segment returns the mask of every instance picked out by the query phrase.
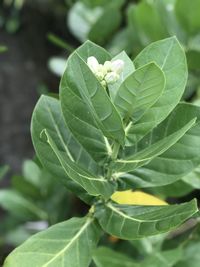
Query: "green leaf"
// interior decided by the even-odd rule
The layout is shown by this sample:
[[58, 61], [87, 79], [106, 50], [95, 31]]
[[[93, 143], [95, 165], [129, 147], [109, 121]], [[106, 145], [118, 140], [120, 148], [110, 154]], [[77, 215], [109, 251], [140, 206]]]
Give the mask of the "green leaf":
[[109, 92], [112, 99], [114, 101], [116, 95], [118, 91], [118, 90], [124, 81], [129, 75], [135, 71], [135, 68], [133, 63], [126, 53], [127, 52], [123, 51], [122, 52], [115, 56], [111, 61], [114, 61], [118, 59], [122, 60], [124, 63], [124, 67], [122, 72], [120, 76], [120, 79], [116, 82], [114, 84], [108, 85]]
[[92, 5], [88, 5], [80, 2], [75, 3], [71, 9], [68, 16], [68, 25], [70, 30], [73, 34], [79, 41], [83, 42], [89, 39], [99, 44], [104, 44], [117, 29], [120, 25], [121, 20], [122, 18], [121, 14], [120, 9], [124, 1], [122, 0], [116, 0], [114, 1], [110, 1], [103, 5], [97, 3]]
[[128, 138], [134, 143], [139, 140], [152, 129], [165, 119], [178, 103], [179, 102], [184, 91], [187, 79], [187, 67], [185, 55], [183, 50], [176, 38], [172, 37], [151, 44], [142, 51], [136, 58], [134, 62], [137, 68], [149, 63], [153, 61], [161, 68], [165, 75], [166, 81], [166, 85], [162, 95], [154, 105], [150, 108], [148, 110], [140, 120], [129, 129], [128, 134]]
[[26, 242], [16, 249], [7, 257], [3, 266], [6, 267], [28, 267], [26, 266], [35, 267], [65, 266], [76, 267], [88, 267], [91, 260], [92, 255], [91, 255], [99, 239], [100, 233], [99, 228], [93, 218], [84, 217], [86, 218], [73, 218], [69, 220], [55, 225], [46, 230], [35, 235], [26, 241]]
[[115, 7], [111, 6], [107, 8], [103, 10], [103, 12], [99, 18], [91, 28], [88, 34], [88, 39], [89, 39], [97, 43], [102, 45], [106, 43], [113, 34], [118, 28], [120, 25], [122, 18], [121, 11], [117, 8], [113, 8]]
[[186, 41], [186, 36], [185, 32], [182, 28], [177, 19], [175, 12], [175, 6], [176, 0], [164, 0], [166, 1], [160, 0], [158, 0], [155, 2], [155, 6], [159, 15], [161, 19], [161, 23], [163, 24], [166, 29], [167, 32], [165, 36], [176, 36], [178, 40], [182, 43], [185, 43]]
[[34, 161], [30, 160], [25, 160], [23, 163], [23, 173], [25, 180], [26, 180], [35, 186], [39, 188], [40, 188], [41, 184], [41, 170], [37, 164]]
[[30, 182], [24, 177], [22, 176], [16, 175], [12, 177], [12, 188], [17, 191], [22, 195], [25, 197], [26, 197], [36, 200], [41, 200], [42, 197], [41, 192], [42, 185], [39, 187], [36, 186]]
[[87, 61], [88, 57], [95, 56], [99, 63], [104, 64], [105, 61], [107, 61], [111, 60], [111, 57], [109, 53], [103, 48], [88, 40], [82, 45], [76, 49], [76, 53], [87, 63]]
[[168, 234], [167, 233], [164, 233], [160, 234], [143, 238], [142, 239], [130, 240], [129, 243], [137, 250], [138, 254], [142, 256], [143, 257], [151, 256], [152, 255], [156, 252], [161, 250], [163, 243], [166, 238]]
[[115, 236], [120, 238], [129, 240], [142, 238], [147, 236], [154, 235], [166, 232], [176, 228], [186, 220], [198, 211], [196, 200], [193, 200], [190, 202], [178, 205], [162, 206], [141, 206], [121, 205], [115, 204], [111, 202], [104, 204], [99, 204], [95, 209], [95, 214], [102, 228], [108, 233]]
[[175, 182], [164, 186], [158, 187], [156, 187], [150, 188], [151, 192], [152, 192], [155, 194], [160, 195], [164, 198], [172, 197], [176, 198], [183, 197], [187, 195], [193, 191], [194, 189], [193, 187], [186, 183], [181, 179]]
[[166, 267], [172, 267], [181, 259], [183, 255], [182, 250], [181, 248], [176, 248], [178, 249], [174, 249], [160, 252], [154, 252], [154, 255], [152, 255], [140, 263], [140, 267], [161, 267], [159, 266]]
[[128, 10], [129, 18], [129, 22], [134, 26], [136, 34], [138, 35], [140, 42], [143, 46], [147, 45], [152, 42], [155, 41], [159, 40], [166, 37], [167, 33], [166, 28], [166, 24], [162, 23], [162, 19], [159, 13], [159, 11], [156, 7], [156, 2], [142, 1], [139, 4], [131, 6], [130, 10]]
[[200, 68], [200, 51], [192, 50], [188, 50], [186, 53], [188, 65], [188, 68], [191, 70], [199, 70]]
[[112, 164], [113, 168], [117, 171], [124, 172], [128, 172], [132, 171], [137, 168], [144, 165], [152, 160], [166, 151], [172, 146], [192, 127], [193, 127], [196, 121], [196, 118], [193, 119], [189, 118], [181, 120], [179, 114], [172, 119], [168, 119], [162, 123], [159, 127], [154, 129], [151, 133], [144, 138], [134, 147], [129, 147], [125, 149], [125, 157], [118, 159]]
[[200, 5], [200, 1], [198, 0], [192, 0], [194, 1], [186, 0], [177, 0], [175, 6], [175, 10], [177, 17], [178, 20], [181, 25], [188, 33], [192, 35], [198, 33], [199, 33], [200, 25], [199, 15]]
[[60, 103], [57, 99], [50, 97], [46, 96], [42, 96], [39, 100], [37, 104], [33, 113], [31, 127], [31, 131], [33, 143], [35, 149], [38, 157], [45, 168], [53, 175], [61, 180], [66, 186], [70, 190], [86, 201], [88, 202], [90, 198], [86, 193], [86, 191], [78, 184], [68, 178], [59, 161], [55, 154], [51, 148], [45, 140], [41, 138], [41, 133], [45, 128], [50, 132], [57, 145], [60, 149], [65, 157], [69, 157], [74, 158], [75, 162], [86, 168], [90, 171], [95, 173], [98, 172], [98, 166], [85, 150], [81, 146], [73, 137], [71, 133], [68, 129], [64, 121], [61, 110]]
[[177, 106], [177, 108], [170, 114], [169, 119], [170, 121], [174, 118], [178, 118], [173, 122], [172, 130], [180, 126], [180, 122], [186, 122], [192, 118], [197, 117], [197, 121], [196, 125], [192, 128], [175, 144], [164, 153], [154, 159], [146, 165], [142, 167], [127, 175], [127, 179], [125, 178], [126, 182], [132, 187], [151, 187], [165, 185], [172, 183], [186, 175], [195, 169], [200, 163], [200, 157], [199, 153], [200, 149], [200, 138], [199, 134], [200, 130], [200, 107], [190, 104], [182, 103]]
[[200, 243], [199, 241], [193, 242], [195, 241], [191, 242], [184, 248], [184, 249], [182, 258], [178, 264], [174, 266], [179, 267], [199, 267], [200, 257]]
[[107, 266], [112, 267], [122, 267], [120, 266], [129, 267], [160, 267], [161, 265], [164, 267], [173, 267], [175, 263], [176, 263], [181, 259], [182, 255], [182, 249], [178, 248], [176, 249], [158, 252], [159, 251], [155, 251], [152, 253], [154, 254], [147, 257], [143, 260], [138, 261], [136, 262], [132, 259], [122, 253], [116, 252], [106, 247], [99, 247], [95, 252], [93, 258], [94, 264], [98, 267], [103, 267]]
[[27, 217], [30, 219], [47, 219], [47, 214], [33, 203], [14, 190], [7, 189], [4, 189], [0, 190], [0, 206], [4, 209], [8, 211], [16, 217], [19, 218], [23, 219], [27, 219]]
[[113, 267], [137, 267], [135, 266], [139, 267], [139, 265], [135, 263], [134, 263], [133, 259], [132, 259], [125, 255], [121, 253], [117, 252], [114, 251], [109, 248], [105, 247], [99, 247], [95, 252], [93, 258], [93, 260], [96, 266], [99, 267], [108, 267], [106, 266]]
[[[62, 110], [67, 124], [74, 135], [90, 154], [89, 149], [95, 150], [99, 158], [99, 153], [96, 149], [104, 149], [105, 145], [102, 144], [104, 140], [103, 134], [107, 137], [115, 140], [122, 144], [124, 141], [124, 132], [121, 118], [108, 96], [106, 91], [102, 86], [86, 64], [76, 52], [68, 59], [67, 68], [61, 81], [61, 100]], [[105, 151], [102, 150], [103, 156], [105, 156]]]
[[0, 44], [0, 53], [6, 52], [8, 49], [6, 46], [1, 46]]
[[127, 124], [130, 120], [132, 124], [133, 123], [140, 119], [143, 115], [158, 99], [162, 93], [165, 85], [165, 78], [163, 73], [157, 65], [153, 63], [150, 63], [138, 69], [126, 78], [120, 87], [115, 98], [114, 103], [121, 115], [124, 119]]
[[119, 29], [110, 41], [106, 45], [106, 47], [111, 54], [112, 55], [114, 56], [118, 54], [122, 51], [126, 51], [126, 53], [131, 54], [132, 52], [133, 46], [132, 48], [131, 34], [129, 28], [127, 27], [128, 28]]
[[85, 4], [80, 2], [75, 3], [71, 9], [70, 9], [68, 17], [68, 26], [70, 30], [77, 39], [82, 42], [86, 41], [88, 39], [88, 35], [92, 26], [101, 15], [104, 9], [100, 7], [96, 7], [92, 9], [88, 8]]
[[200, 166], [198, 166], [198, 167], [194, 169], [195, 170], [191, 172], [182, 178], [182, 180], [186, 183], [187, 187], [188, 185], [192, 187], [193, 188], [200, 189]]
[[0, 180], [4, 178], [5, 174], [8, 172], [9, 168], [6, 164], [5, 166], [1, 166], [0, 169]]
[[69, 177], [73, 180], [79, 184], [91, 195], [96, 196], [101, 195], [105, 197], [105, 198], [109, 198], [112, 194], [113, 193], [115, 188], [113, 183], [109, 182], [108, 180], [101, 176], [96, 176], [90, 173], [85, 169], [82, 168], [74, 162], [71, 158], [67, 157], [64, 157], [62, 151], [59, 150], [55, 143], [50, 135], [47, 130], [44, 130], [44, 133], [47, 139], [47, 142], [51, 147], [54, 152], [67, 175]]

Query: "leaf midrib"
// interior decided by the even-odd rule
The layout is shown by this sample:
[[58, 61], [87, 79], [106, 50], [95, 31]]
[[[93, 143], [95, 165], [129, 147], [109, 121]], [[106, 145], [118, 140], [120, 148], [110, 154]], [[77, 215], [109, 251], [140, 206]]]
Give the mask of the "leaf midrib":
[[43, 265], [42, 266], [42, 267], [46, 267], [51, 263], [57, 258], [61, 255], [65, 253], [70, 247], [81, 235], [84, 231], [89, 225], [90, 224], [92, 223], [94, 219], [88, 218], [85, 223], [82, 227], [77, 233], [66, 246], [50, 260], [46, 263]]
[[58, 126], [52, 113], [50, 108], [49, 107], [48, 103], [46, 102], [47, 111], [49, 112], [50, 116], [52, 119], [53, 124], [60, 140], [64, 147], [66, 152], [70, 159], [74, 162], [74, 159], [65, 143], [61, 134]]
[[[133, 218], [122, 212], [117, 209], [110, 203], [106, 204], [106, 206], [116, 213], [125, 218], [126, 219], [138, 222], [140, 223], [145, 222], [156, 222], [160, 221], [159, 219], [149, 220], [144, 220]], [[184, 214], [188, 214], [189, 212], [188, 210], [187, 212], [183, 212], [179, 214], [179, 216]], [[176, 215], [171, 215], [173, 216], [168, 216], [167, 219], [171, 217], [173, 217]], [[165, 217], [164, 219], [166, 219]]]

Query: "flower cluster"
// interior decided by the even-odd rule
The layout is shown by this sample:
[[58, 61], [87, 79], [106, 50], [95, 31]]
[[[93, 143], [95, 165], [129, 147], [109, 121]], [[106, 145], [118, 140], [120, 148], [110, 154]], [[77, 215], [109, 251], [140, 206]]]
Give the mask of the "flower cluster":
[[87, 59], [87, 63], [92, 72], [93, 72], [102, 85], [104, 87], [105, 87], [109, 84], [112, 84], [119, 80], [119, 79], [124, 67], [124, 63], [122, 60], [118, 59], [114, 61], [105, 61], [105, 63], [103, 64], [99, 64], [98, 60], [93, 56], [92, 56]]

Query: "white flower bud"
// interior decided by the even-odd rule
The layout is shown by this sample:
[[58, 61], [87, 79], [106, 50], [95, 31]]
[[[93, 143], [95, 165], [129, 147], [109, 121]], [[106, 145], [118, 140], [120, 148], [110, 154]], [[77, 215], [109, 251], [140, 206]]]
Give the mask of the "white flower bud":
[[98, 80], [102, 81], [104, 78], [104, 74], [101, 72], [99, 71], [95, 73], [95, 77], [96, 76]]
[[98, 70], [99, 64], [97, 60], [94, 56], [90, 56], [92, 57], [88, 57], [87, 60], [87, 64], [93, 73], [96, 73]]
[[107, 83], [108, 84], [112, 84], [116, 82], [120, 77], [118, 76], [120, 75], [115, 72], [110, 72], [106, 74], [105, 78], [104, 78]]
[[111, 61], [105, 61], [104, 66], [104, 67], [106, 71], [106, 72], [110, 72], [112, 67], [112, 65]]
[[124, 61], [123, 61], [119, 59], [116, 60], [112, 62], [111, 63], [112, 66], [111, 67], [112, 72], [116, 72], [117, 74], [121, 74], [122, 70], [123, 72], [124, 65]]
[[99, 72], [103, 73], [101, 74], [105, 76], [107, 72], [105, 68], [102, 64], [99, 64], [98, 67], [98, 72]]
[[105, 86], [107, 85], [105, 80], [103, 80], [100, 82], [103, 87], [107, 87]]

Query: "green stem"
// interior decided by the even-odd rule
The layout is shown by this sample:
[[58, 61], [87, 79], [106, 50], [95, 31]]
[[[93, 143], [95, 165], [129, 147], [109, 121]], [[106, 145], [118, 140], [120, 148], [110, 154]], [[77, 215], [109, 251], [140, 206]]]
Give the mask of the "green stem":
[[113, 148], [113, 149], [111, 157], [113, 161], [114, 160], [117, 158], [120, 147], [120, 144], [115, 142]]
[[55, 45], [61, 48], [65, 49], [69, 52], [71, 53], [75, 50], [74, 47], [73, 47], [64, 40], [59, 37], [56, 35], [50, 32], [49, 34], [48, 32], [47, 39]]
[[[117, 158], [120, 147], [120, 144], [116, 142], [115, 141], [113, 148], [111, 156], [112, 161], [116, 160]], [[110, 165], [107, 170], [107, 175], [106, 175], [108, 179], [111, 179], [113, 171], [111, 167], [110, 169]]]

